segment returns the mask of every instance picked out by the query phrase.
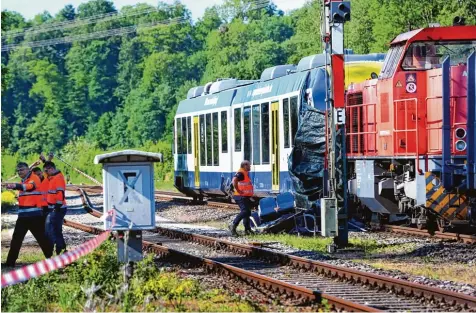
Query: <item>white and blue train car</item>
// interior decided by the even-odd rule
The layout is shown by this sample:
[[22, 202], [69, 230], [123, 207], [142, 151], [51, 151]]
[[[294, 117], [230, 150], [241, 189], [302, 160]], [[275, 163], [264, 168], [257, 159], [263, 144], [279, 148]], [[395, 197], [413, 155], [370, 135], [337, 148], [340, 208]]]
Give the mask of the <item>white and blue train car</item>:
[[[235, 174], [243, 160], [248, 160], [252, 163], [250, 176], [257, 196], [263, 196], [294, 190], [288, 169], [288, 159], [294, 144], [294, 140], [300, 121], [300, 113], [304, 106], [311, 106], [321, 111], [325, 110], [325, 97], [326, 79], [324, 54], [302, 58], [297, 67], [293, 65], [281, 65], [266, 69], [262, 74], [260, 80], [252, 81], [242, 81], [234, 79], [219, 80], [204, 86], [195, 87], [188, 91], [187, 99], [180, 102], [175, 116], [174, 135], [174, 154], [175, 186], [180, 191], [195, 198], [206, 196], [228, 196], [227, 191]], [[378, 55], [379, 60], [385, 56]]]

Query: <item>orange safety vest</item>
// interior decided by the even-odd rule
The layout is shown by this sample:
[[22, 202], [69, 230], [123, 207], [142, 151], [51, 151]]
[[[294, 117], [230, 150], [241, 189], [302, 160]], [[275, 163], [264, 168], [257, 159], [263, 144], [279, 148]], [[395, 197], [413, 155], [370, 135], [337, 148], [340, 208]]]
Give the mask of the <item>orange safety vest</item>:
[[61, 209], [66, 209], [65, 192], [66, 183], [63, 175], [60, 171], [47, 178], [49, 181], [47, 197], [46, 198], [48, 206], [48, 209], [53, 210], [57, 205], [61, 205]]
[[253, 186], [252, 182], [249, 176], [247, 171], [241, 168], [237, 171], [237, 173], [239, 172], [243, 173], [244, 177], [244, 180], [238, 182], [238, 189], [242, 192], [241, 194], [236, 190], [234, 191], [234, 195], [237, 196], [245, 196], [249, 197], [253, 196], [254, 193]]
[[40, 207], [44, 207], [48, 205], [47, 202], [47, 197], [49, 185], [49, 181], [47, 177], [44, 177], [40, 184], [40, 185], [37, 189], [40, 193], [41, 191], [41, 195], [40, 199], [39, 204]]
[[43, 213], [40, 205], [39, 205], [41, 194], [41, 192], [36, 189], [40, 186], [41, 182], [39, 177], [30, 171], [22, 181], [22, 182], [16, 185], [15, 189], [19, 190], [19, 195], [18, 200], [19, 204], [18, 217], [28, 217], [41, 216]]

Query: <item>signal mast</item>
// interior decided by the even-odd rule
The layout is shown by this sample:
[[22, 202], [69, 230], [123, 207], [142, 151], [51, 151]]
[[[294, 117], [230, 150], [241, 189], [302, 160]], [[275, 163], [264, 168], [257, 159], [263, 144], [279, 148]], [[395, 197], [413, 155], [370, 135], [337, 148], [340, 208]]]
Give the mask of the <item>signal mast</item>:
[[327, 225], [332, 224], [336, 227], [322, 227], [323, 236], [334, 236], [334, 244], [328, 247], [329, 252], [335, 251], [336, 246], [343, 247], [348, 244], [347, 205], [346, 151], [345, 122], [345, 85], [344, 62], [344, 23], [350, 20], [350, 2], [337, 0], [323, 0], [322, 36], [325, 47], [326, 63], [328, 62], [328, 55], [330, 55], [330, 65], [329, 78], [330, 85], [326, 90], [326, 98], [327, 152], [328, 187], [327, 198], [321, 199], [321, 212], [330, 212], [321, 214], [323, 220], [328, 216], [332, 216], [333, 223], [323, 222]]

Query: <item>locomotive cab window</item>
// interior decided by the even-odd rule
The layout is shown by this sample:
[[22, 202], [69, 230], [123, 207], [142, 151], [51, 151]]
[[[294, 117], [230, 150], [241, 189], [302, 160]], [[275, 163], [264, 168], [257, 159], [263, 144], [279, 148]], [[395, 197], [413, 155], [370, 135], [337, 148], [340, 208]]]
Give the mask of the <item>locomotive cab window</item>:
[[390, 49], [385, 58], [380, 75], [379, 76], [380, 79], [392, 77], [394, 73], [400, 59], [403, 53], [403, 48], [404, 48], [403, 44], [401, 45], [395, 46]]
[[285, 98], [287, 99], [283, 99], [283, 124], [284, 134], [283, 132], [284, 140], [284, 148], [289, 148], [290, 146], [289, 139], [290, 135], [289, 120], [289, 99]]
[[454, 66], [459, 64], [466, 63], [467, 59], [472, 52], [476, 50], [476, 41], [427, 41], [423, 42], [415, 42], [410, 45], [405, 53], [404, 59], [402, 63], [402, 69], [407, 70], [427, 70], [437, 68], [441, 68], [443, 62], [446, 57], [450, 55], [450, 63]]

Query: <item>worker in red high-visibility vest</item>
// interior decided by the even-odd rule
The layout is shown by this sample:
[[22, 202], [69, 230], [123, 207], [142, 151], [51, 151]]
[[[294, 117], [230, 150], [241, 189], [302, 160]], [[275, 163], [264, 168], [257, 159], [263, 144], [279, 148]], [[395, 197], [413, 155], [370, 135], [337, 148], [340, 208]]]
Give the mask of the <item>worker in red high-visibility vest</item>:
[[249, 176], [249, 173], [251, 168], [250, 161], [244, 160], [241, 164], [240, 168], [235, 175], [232, 181], [233, 186], [234, 190], [233, 198], [240, 208], [240, 213], [236, 217], [233, 222], [230, 226], [230, 230], [233, 236], [238, 236], [236, 230], [241, 220], [243, 220], [243, 224], [245, 229], [245, 234], [250, 234], [251, 232], [250, 220], [251, 212], [252, 205], [251, 204], [250, 198], [254, 195], [253, 184]]
[[58, 255], [66, 250], [66, 244], [64, 238], [62, 229], [65, 215], [67, 211], [67, 207], [65, 197], [65, 190], [66, 186], [65, 179], [61, 171], [57, 170], [55, 164], [50, 161], [46, 161], [43, 168], [49, 182], [48, 187], [48, 191], [46, 199], [48, 207], [47, 210], [48, 211], [46, 219], [46, 234], [56, 249], [57, 256]]
[[45, 216], [41, 207], [41, 192], [37, 190], [41, 183], [40, 178], [30, 170], [27, 163], [19, 162], [17, 166], [17, 173], [21, 179], [21, 183], [17, 183], [3, 184], [8, 189], [19, 190], [18, 204], [18, 217], [12, 237], [10, 247], [6, 261], [6, 266], [14, 267], [20, 251], [24, 238], [28, 231], [32, 233], [40, 246], [46, 258], [51, 257], [52, 253], [51, 244], [45, 234]]

